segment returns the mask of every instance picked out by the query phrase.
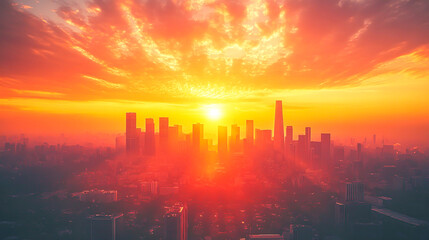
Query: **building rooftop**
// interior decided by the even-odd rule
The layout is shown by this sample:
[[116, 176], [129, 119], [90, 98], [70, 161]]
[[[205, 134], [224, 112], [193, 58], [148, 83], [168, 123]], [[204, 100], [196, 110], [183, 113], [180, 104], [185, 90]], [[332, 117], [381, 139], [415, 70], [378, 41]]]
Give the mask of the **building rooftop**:
[[252, 239], [283, 239], [283, 237], [279, 234], [255, 234], [253, 235], [249, 235], [249, 238]]
[[416, 226], [429, 225], [429, 222], [411, 217], [404, 214], [399, 213], [385, 208], [372, 207], [372, 211], [374, 211], [378, 213], [392, 218], [405, 223]]
[[101, 214], [97, 214], [92, 216], [91, 215], [91, 220], [107, 220], [116, 219], [122, 216], [123, 216], [123, 214], [115, 215], [109, 215]]

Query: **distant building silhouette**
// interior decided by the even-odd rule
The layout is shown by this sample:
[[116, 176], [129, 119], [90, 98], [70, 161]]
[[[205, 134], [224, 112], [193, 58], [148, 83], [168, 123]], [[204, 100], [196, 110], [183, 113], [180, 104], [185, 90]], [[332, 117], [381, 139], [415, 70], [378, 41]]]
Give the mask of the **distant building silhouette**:
[[227, 154], [227, 127], [225, 126], [218, 126], [218, 153], [219, 155], [223, 155]]
[[169, 129], [169, 121], [168, 117], [160, 117], [159, 120], [159, 148], [160, 152], [164, 152], [168, 151], [168, 147]]
[[284, 130], [283, 117], [282, 106], [282, 102], [281, 100], [277, 100], [276, 102], [275, 115], [274, 134], [274, 150], [278, 151], [282, 153], [283, 153], [284, 143]]
[[296, 155], [295, 159], [296, 159], [301, 162], [306, 162], [306, 143], [307, 139], [306, 135], [299, 135], [298, 138], [298, 142], [297, 146]]
[[145, 154], [149, 156], [153, 156], [155, 153], [155, 131], [154, 120], [151, 118], [146, 118], [145, 123], [146, 123], [145, 142], [144, 149], [145, 147]]
[[130, 113], [126, 113], [126, 152], [130, 154], [131, 153], [136, 154], [134, 153], [138, 153], [139, 149], [138, 138], [136, 127], [136, 113], [128, 112]]
[[321, 156], [322, 168], [327, 168], [330, 166], [331, 144], [331, 137], [329, 133], [322, 133], [321, 136]]
[[239, 152], [240, 136], [240, 128], [237, 124], [233, 124], [231, 127], [230, 145], [230, 153]]
[[287, 126], [286, 129], [285, 146], [285, 153], [287, 158], [292, 158], [293, 148], [292, 143], [293, 145], [293, 127], [291, 126]]
[[199, 152], [201, 149], [201, 144], [203, 137], [203, 124], [197, 123], [195, 124], [193, 124], [192, 139], [192, 143], [194, 151], [195, 151]]
[[311, 163], [312, 161], [311, 156], [311, 127], [306, 127], [305, 130], [305, 154], [304, 159], [307, 163]]
[[254, 121], [252, 120], [246, 120], [246, 133], [245, 146], [246, 150], [250, 150], [253, 147], [254, 143]]

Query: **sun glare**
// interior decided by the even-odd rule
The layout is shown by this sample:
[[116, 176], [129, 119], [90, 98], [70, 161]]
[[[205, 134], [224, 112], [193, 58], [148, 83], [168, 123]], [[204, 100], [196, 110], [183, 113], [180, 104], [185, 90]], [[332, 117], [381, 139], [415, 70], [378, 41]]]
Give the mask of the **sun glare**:
[[208, 105], [206, 109], [207, 117], [212, 120], [217, 120], [221, 118], [222, 117], [222, 113], [220, 107], [217, 105]]

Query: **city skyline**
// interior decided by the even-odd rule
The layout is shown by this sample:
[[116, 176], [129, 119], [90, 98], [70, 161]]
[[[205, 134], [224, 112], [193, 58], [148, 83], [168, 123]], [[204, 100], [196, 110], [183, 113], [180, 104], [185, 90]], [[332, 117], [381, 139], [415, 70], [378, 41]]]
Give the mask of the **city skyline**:
[[243, 126], [246, 119], [253, 119], [257, 128], [265, 129], [271, 126], [270, 110], [273, 100], [284, 99], [285, 124], [301, 129], [311, 125], [315, 129], [325, 129], [340, 139], [370, 137], [373, 133], [397, 143], [420, 145], [428, 143], [429, 128], [428, 85], [428, 38], [426, 25], [429, 21], [426, 13], [429, 5], [425, 2], [390, 1], [285, 1], [190, 1], [142, 2], [117, 0], [106, 3], [79, 0], [67, 2], [20, 0], [8, 0], [1, 3], [1, 14], [4, 25], [0, 33], [1, 58], [0, 87], [0, 131], [6, 134], [56, 134], [115, 133], [122, 132], [122, 112], [132, 112], [157, 119], [175, 112], [172, 124], [183, 124], [187, 132], [193, 123], [200, 122], [206, 124], [206, 133], [215, 137], [218, 125], [238, 124]]
[[0, 0], [0, 202], [0, 239], [87, 240], [347, 240], [429, 240], [429, 0]]

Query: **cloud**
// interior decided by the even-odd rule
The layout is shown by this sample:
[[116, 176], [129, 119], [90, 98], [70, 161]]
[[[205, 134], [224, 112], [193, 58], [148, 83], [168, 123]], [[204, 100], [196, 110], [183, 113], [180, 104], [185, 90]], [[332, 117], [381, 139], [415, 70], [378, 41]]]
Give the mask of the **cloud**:
[[[54, 9], [40, 9], [35, 4], [30, 12], [9, 1], [0, 1], [0, 79], [12, 79], [0, 91], [11, 96], [20, 92], [7, 91], [7, 88], [45, 92], [62, 93], [56, 97], [72, 100], [99, 99], [119, 99], [161, 101], [186, 101], [190, 98], [211, 99], [229, 99], [238, 96], [249, 100], [269, 94], [280, 89], [312, 89], [341, 87], [360, 84], [370, 73], [374, 74], [383, 63], [414, 53], [423, 58], [428, 58], [429, 30], [429, 2], [416, 0], [402, 1], [370, 0], [366, 1], [350, 0], [292, 0], [288, 1], [266, 0], [227, 1], [223, 0], [142, 1], [134, 0], [94, 0], [63, 4]], [[48, 10], [54, 10], [60, 20], [44, 18], [42, 14]], [[413, 68], [417, 74], [425, 67]], [[388, 65], [400, 69], [405, 65]]]

